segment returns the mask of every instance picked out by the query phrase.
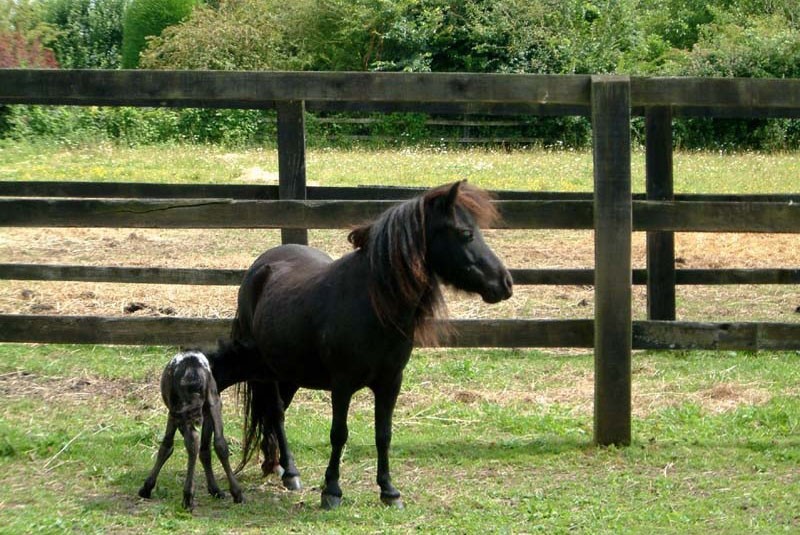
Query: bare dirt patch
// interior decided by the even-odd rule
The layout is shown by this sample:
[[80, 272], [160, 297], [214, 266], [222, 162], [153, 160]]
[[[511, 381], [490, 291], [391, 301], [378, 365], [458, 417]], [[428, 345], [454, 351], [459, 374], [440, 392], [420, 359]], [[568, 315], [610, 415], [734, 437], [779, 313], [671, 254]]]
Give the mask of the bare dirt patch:
[[135, 397], [142, 399], [149, 399], [157, 395], [158, 386], [155, 381], [138, 382], [125, 379], [107, 379], [96, 377], [64, 377], [44, 376], [24, 371], [15, 371], [0, 375], [0, 395], [7, 400], [34, 399], [45, 401], [49, 404], [55, 403], [62, 404], [78, 404], [95, 398], [112, 399], [121, 399]]

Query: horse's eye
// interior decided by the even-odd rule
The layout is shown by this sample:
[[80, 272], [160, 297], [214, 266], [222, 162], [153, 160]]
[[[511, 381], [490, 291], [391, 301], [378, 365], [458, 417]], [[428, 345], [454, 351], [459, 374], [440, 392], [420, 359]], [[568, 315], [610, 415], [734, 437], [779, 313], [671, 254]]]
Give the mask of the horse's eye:
[[474, 237], [473, 232], [471, 229], [459, 229], [458, 234], [461, 240], [465, 242], [470, 242], [472, 241]]

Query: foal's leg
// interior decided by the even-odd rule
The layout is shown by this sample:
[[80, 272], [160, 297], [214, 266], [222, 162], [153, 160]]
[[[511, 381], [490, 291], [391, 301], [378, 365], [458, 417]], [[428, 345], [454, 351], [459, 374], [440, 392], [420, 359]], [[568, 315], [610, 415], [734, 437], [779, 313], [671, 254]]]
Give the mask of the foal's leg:
[[200, 434], [192, 421], [182, 422], [181, 431], [183, 436], [188, 458], [186, 480], [185, 478], [183, 493], [183, 505], [185, 509], [190, 510], [194, 509], [194, 475], [197, 457], [199, 452], [200, 440]]
[[220, 489], [213, 472], [211, 456], [211, 441], [213, 430], [213, 415], [208, 409], [204, 407], [203, 412], [204, 417], [201, 436], [199, 455], [204, 471], [206, 477], [208, 493], [212, 496], [221, 499], [225, 497], [225, 493]]
[[375, 440], [378, 460], [377, 467], [377, 483], [381, 488], [380, 499], [386, 505], [403, 508], [400, 492], [392, 485], [389, 466], [389, 452], [392, 435], [392, 418], [402, 379], [401, 375], [393, 382], [373, 388], [375, 396]]
[[155, 464], [149, 475], [138, 492], [140, 497], [149, 499], [156, 482], [159, 473], [161, 469], [173, 452], [174, 436], [177, 429], [177, 425], [175, 419], [169, 415], [165, 433], [161, 443], [159, 449]]
[[209, 414], [213, 428], [214, 438], [214, 447], [216, 454], [222, 465], [229, 483], [229, 487], [235, 503], [244, 503], [244, 497], [240, 486], [234, 475], [229, 462], [229, 449], [223, 433], [223, 425], [220, 402], [209, 404]]
[[322, 492], [321, 504], [324, 509], [332, 509], [337, 507], [341, 504], [342, 493], [339, 483], [339, 470], [342, 451], [348, 437], [347, 417], [352, 394], [351, 390], [341, 390], [333, 389], [332, 394], [332, 423], [330, 433], [330, 439], [332, 448], [329, 463], [325, 475], [325, 486]]

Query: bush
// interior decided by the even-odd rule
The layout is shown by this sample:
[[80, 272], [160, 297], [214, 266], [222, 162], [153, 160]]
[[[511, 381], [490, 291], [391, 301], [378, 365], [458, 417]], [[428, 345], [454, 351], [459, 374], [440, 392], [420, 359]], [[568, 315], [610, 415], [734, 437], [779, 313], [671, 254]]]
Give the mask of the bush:
[[51, 46], [60, 65], [64, 68], [95, 68], [112, 69], [120, 67], [122, 40], [122, 17], [128, 0], [49, 0], [45, 5], [43, 19], [57, 29], [57, 34]]
[[178, 23], [190, 15], [192, 9], [196, 4], [196, 0], [133, 0], [124, 13], [123, 22], [122, 67], [128, 69], [136, 68], [139, 64], [139, 56], [146, 44], [146, 38], [150, 36], [158, 36], [167, 27]]

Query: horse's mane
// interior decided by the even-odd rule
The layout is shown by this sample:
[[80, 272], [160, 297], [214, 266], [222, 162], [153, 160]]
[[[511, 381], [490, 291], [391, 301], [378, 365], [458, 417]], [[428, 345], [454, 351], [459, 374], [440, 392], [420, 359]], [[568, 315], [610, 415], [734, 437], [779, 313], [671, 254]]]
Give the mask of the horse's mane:
[[[389, 209], [373, 222], [356, 228], [349, 234], [348, 239], [356, 249], [362, 249], [368, 256], [373, 277], [369, 291], [373, 306], [380, 320], [385, 324], [397, 324], [403, 311], [414, 310], [413, 333], [403, 333], [420, 343], [436, 344], [441, 335], [442, 322], [429, 321], [446, 317], [447, 313], [439, 282], [426, 262], [425, 214], [427, 205], [436, 199], [447, 196], [453, 184], [438, 187]], [[459, 185], [456, 203], [470, 213], [479, 226], [487, 226], [497, 220], [498, 212], [491, 202], [492, 198], [488, 192], [463, 182]]]

